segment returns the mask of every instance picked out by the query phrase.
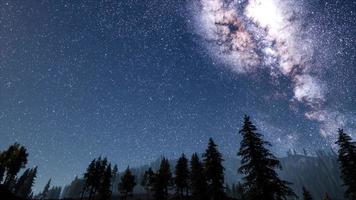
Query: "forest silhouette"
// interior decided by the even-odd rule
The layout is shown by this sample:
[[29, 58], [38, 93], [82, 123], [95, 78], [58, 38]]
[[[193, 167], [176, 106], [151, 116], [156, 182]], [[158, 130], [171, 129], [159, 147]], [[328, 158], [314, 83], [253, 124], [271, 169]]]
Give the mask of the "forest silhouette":
[[[236, 179], [233, 184], [227, 184], [223, 156], [219, 151], [218, 146], [211, 137], [203, 154], [194, 153], [188, 158], [186, 154], [181, 155], [175, 163], [163, 156], [158, 167], [149, 167], [141, 173], [129, 167], [120, 173], [116, 164], [112, 165], [105, 156], [92, 159], [82, 177], [76, 177], [66, 188], [51, 185], [51, 178], [40, 193], [34, 194], [32, 189], [36, 179], [38, 168], [26, 168], [28, 157], [27, 149], [16, 142], [0, 153], [0, 200], [48, 199], [101, 200], [119, 199], [126, 200], [132, 199], [153, 200], [279, 200], [301, 199], [306, 200], [318, 199], [329, 200], [339, 200], [343, 199], [356, 200], [356, 144], [349, 135], [341, 129], [338, 130], [338, 138], [336, 142], [338, 147], [337, 158], [337, 171], [341, 179], [340, 183], [331, 175], [325, 179], [331, 179], [334, 188], [340, 187], [340, 190], [329, 191], [323, 185], [309, 188], [305, 186], [304, 179], [295, 179], [301, 187], [296, 192], [294, 183], [281, 178], [281, 174], [285, 173], [290, 174], [297, 173], [289, 170], [284, 171], [282, 162], [270, 151], [271, 143], [265, 141], [249, 117], [245, 116], [239, 133], [242, 137], [237, 155], [240, 160], [239, 167], [235, 169], [235, 173], [239, 175], [242, 179]], [[316, 166], [322, 171], [333, 163], [324, 161], [318, 156], [319, 161]], [[305, 174], [298, 174], [302, 177], [313, 175], [304, 170]], [[291, 157], [297, 158], [296, 154], [291, 153]], [[300, 158], [307, 159], [306, 154]], [[310, 181], [320, 181], [315, 179]]]

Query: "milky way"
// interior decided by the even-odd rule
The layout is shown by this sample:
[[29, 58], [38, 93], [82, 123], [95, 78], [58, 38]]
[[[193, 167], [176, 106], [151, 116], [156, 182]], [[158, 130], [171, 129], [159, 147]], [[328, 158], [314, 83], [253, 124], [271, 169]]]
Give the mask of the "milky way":
[[306, 118], [320, 122], [320, 133], [332, 141], [335, 139], [334, 130], [338, 127], [345, 127], [350, 119], [346, 117], [341, 113], [336, 110], [325, 109], [326, 95], [328, 88], [327, 83], [319, 77], [320, 71], [323, 69], [315, 65], [314, 49], [321, 47], [314, 43], [312, 35], [316, 33], [310, 31], [304, 24], [304, 20], [303, 12], [305, 9], [301, 3], [296, 1], [266, 0], [247, 0], [243, 1], [223, 0], [201, 0], [191, 4], [194, 15], [195, 29], [197, 33], [201, 35], [205, 42], [204, 42], [211, 55], [219, 61], [228, 65], [234, 72], [241, 73], [256, 73], [262, 68], [269, 70], [271, 76], [276, 77], [284, 76], [289, 78], [291, 82], [294, 95], [290, 100], [291, 102], [296, 101], [304, 104], [310, 109], [305, 114]]

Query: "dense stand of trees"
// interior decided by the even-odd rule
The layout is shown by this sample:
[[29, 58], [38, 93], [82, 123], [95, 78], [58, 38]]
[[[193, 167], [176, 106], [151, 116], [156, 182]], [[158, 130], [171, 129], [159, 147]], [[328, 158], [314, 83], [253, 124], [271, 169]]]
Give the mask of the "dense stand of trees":
[[92, 160], [87, 169], [87, 170], [84, 175], [85, 185], [82, 191], [81, 196], [81, 200], [85, 197], [89, 200], [97, 199], [102, 200], [106, 200], [110, 198], [112, 190], [111, 189], [111, 184], [113, 172], [111, 168], [111, 164], [107, 161], [107, 158], [103, 158], [99, 157], [99, 158]]
[[18, 177], [20, 170], [26, 167], [28, 155], [26, 148], [17, 143], [13, 144], [8, 149], [0, 153], [0, 183], [6, 188], [13, 193], [22, 198], [30, 198], [33, 196], [32, 187], [34, 183], [35, 179], [37, 175], [37, 167], [31, 168], [26, 169], [22, 174], [22, 175]]
[[[192, 155], [190, 161], [184, 153], [177, 161], [173, 167], [169, 160], [163, 157], [157, 170], [150, 168], [140, 177], [140, 184], [146, 192], [145, 198], [157, 200], [179, 199], [186, 200], [223, 200], [227, 199], [246, 200], [276, 200], [297, 199], [296, 195], [290, 187], [291, 183], [281, 179], [278, 174], [278, 170], [282, 170], [280, 162], [268, 148], [272, 145], [263, 139], [262, 135], [258, 133], [257, 129], [248, 116], [245, 116], [240, 132], [242, 139], [237, 156], [241, 157], [241, 164], [238, 171], [243, 177], [241, 182], [229, 186], [224, 179], [224, 171], [222, 154], [218, 151], [218, 146], [210, 137], [206, 151], [201, 156], [196, 153]], [[62, 188], [51, 186], [51, 178], [39, 194], [34, 195], [32, 189], [37, 173], [37, 167], [25, 169], [28, 155], [26, 148], [17, 143], [0, 153], [0, 185], [15, 195], [24, 199], [59, 199], [60, 197], [90, 200], [110, 200], [114, 190], [118, 191], [123, 200], [134, 194], [134, 189], [137, 184], [137, 177], [129, 167], [120, 175], [117, 166], [111, 167], [111, 163], [105, 158], [100, 157], [91, 161], [82, 179], [76, 177], [69, 187], [65, 187], [61, 195]], [[345, 191], [345, 199], [356, 200], [356, 144], [349, 135], [341, 129], [338, 132], [338, 160]], [[306, 200], [313, 200], [313, 195], [303, 186], [301, 199]], [[324, 192], [323, 200], [331, 200], [328, 190]], [[17, 174], [24, 168], [22, 175]]]
[[177, 195], [182, 199], [186, 199], [189, 195], [189, 177], [190, 173], [188, 165], [188, 160], [183, 153], [182, 155], [178, 160], [175, 169], [175, 176], [174, 180], [176, 188], [176, 195]]

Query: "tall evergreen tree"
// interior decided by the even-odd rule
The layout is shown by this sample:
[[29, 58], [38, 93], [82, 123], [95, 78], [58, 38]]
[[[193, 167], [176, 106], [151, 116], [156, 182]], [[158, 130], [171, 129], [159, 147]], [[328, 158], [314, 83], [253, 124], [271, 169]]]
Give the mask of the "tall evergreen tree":
[[111, 194], [111, 178], [112, 174], [111, 165], [108, 163], [107, 158], [103, 158], [99, 157], [98, 159], [94, 159], [89, 165], [84, 175], [85, 185], [81, 195], [81, 199], [83, 199], [85, 194], [89, 191], [88, 198], [90, 200], [94, 198], [97, 194], [100, 199], [106, 199], [110, 198]]
[[163, 157], [161, 161], [160, 167], [154, 179], [154, 185], [153, 189], [154, 193], [154, 196], [156, 200], [167, 200], [168, 198], [168, 193], [170, 184], [171, 186], [172, 175], [169, 162], [168, 159], [167, 159]]
[[105, 162], [102, 170], [102, 174], [100, 178], [100, 184], [98, 188], [98, 195], [100, 200], [109, 200], [111, 197], [112, 192], [111, 189], [111, 185], [112, 173], [111, 164], [108, 164], [107, 167]]
[[217, 146], [214, 142], [212, 138], [210, 138], [209, 141], [208, 146], [204, 154], [203, 155], [203, 160], [205, 169], [205, 173], [208, 185], [208, 191], [209, 199], [214, 200], [220, 200], [225, 198], [224, 185], [224, 168], [222, 164], [223, 161], [221, 153], [218, 151]]
[[207, 184], [206, 177], [205, 177], [203, 164], [201, 162], [198, 155], [195, 152], [192, 156], [190, 166], [191, 164], [191, 177], [190, 175], [191, 182], [191, 186], [192, 200], [204, 200], [208, 199], [207, 192]]
[[178, 194], [180, 198], [184, 198], [185, 197], [183, 196], [188, 196], [189, 182], [189, 176], [188, 161], [184, 154], [182, 154], [182, 156], [178, 159], [175, 170], [175, 180], [174, 178], [176, 189], [176, 193]]
[[51, 180], [50, 178], [49, 180], [44, 187], [44, 188], [40, 195], [40, 199], [42, 200], [47, 198], [47, 195], [50, 188]]
[[85, 173], [84, 174], [85, 185], [81, 195], [81, 199], [83, 199], [84, 196], [86, 191], [90, 192], [89, 193], [88, 200], [92, 200], [91, 199], [93, 195], [95, 190], [94, 183], [95, 182], [97, 177], [96, 176], [97, 172], [96, 167], [96, 159], [95, 159], [93, 160], [92, 160], [87, 169]]
[[150, 190], [151, 191], [153, 190], [154, 182], [156, 174], [153, 172], [152, 168], [149, 168], [149, 169], [145, 171], [141, 182], [141, 186], [146, 190], [147, 195], [147, 199], [149, 199], [150, 194]]
[[335, 143], [339, 145], [338, 156], [338, 160], [340, 164], [341, 176], [344, 182], [344, 185], [346, 189], [345, 196], [346, 197], [352, 200], [356, 199], [356, 147], [355, 142], [352, 142], [352, 138], [341, 129], [339, 129], [338, 132], [338, 139]]
[[310, 192], [304, 187], [302, 188], [303, 196], [303, 200], [313, 200], [313, 199]]
[[35, 167], [35, 168], [27, 170], [24, 173], [20, 178], [18, 182], [18, 184], [16, 184], [16, 195], [24, 199], [28, 199], [32, 194], [32, 186], [33, 188], [34, 181], [37, 175], [37, 167]]
[[121, 178], [121, 180], [118, 187], [121, 194], [122, 194], [124, 199], [126, 200], [129, 195], [132, 195], [133, 190], [136, 185], [135, 177], [132, 173], [129, 167], [128, 167], [125, 171]]
[[237, 155], [242, 157], [241, 164], [238, 172], [247, 175], [242, 179], [246, 182], [244, 184], [247, 191], [248, 198], [252, 200], [276, 200], [287, 199], [288, 196], [296, 196], [292, 189], [288, 187], [289, 183], [280, 179], [274, 169], [281, 169], [280, 161], [264, 146], [271, 146], [271, 144], [261, 139], [262, 135], [258, 133], [256, 128], [250, 120], [249, 116], [245, 116], [242, 129], [239, 131], [243, 138], [240, 145], [240, 149]]
[[23, 173], [18, 179], [14, 187], [14, 191], [13, 189], [14, 194], [17, 194], [18, 192], [21, 188], [22, 187], [24, 186], [27, 180], [31, 174], [31, 170], [33, 169], [26, 169]]
[[12, 185], [15, 181], [15, 178], [20, 169], [24, 168], [27, 163], [27, 159], [28, 155], [26, 148], [17, 143], [13, 144], [13, 146], [12, 144], [4, 154], [2, 160], [2, 165], [4, 166], [6, 173], [6, 177], [4, 181], [4, 185], [5, 185], [11, 189]]

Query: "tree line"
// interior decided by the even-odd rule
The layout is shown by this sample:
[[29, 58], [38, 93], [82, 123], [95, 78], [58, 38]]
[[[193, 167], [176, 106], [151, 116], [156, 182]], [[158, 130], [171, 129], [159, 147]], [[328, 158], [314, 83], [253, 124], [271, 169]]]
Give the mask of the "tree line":
[[50, 179], [43, 189], [43, 191], [38, 194], [34, 194], [32, 190], [35, 180], [37, 176], [37, 166], [30, 168], [25, 169], [21, 175], [18, 175], [20, 171], [25, 168], [28, 161], [28, 156], [27, 149], [23, 146], [17, 143], [13, 143], [15, 144], [9, 146], [7, 150], [0, 152], [0, 186], [6, 189], [18, 197], [24, 199], [59, 199], [61, 191], [61, 187], [55, 187], [57, 186], [50, 187]]
[[[144, 173], [139, 184], [146, 190], [147, 199], [164, 200], [172, 199], [193, 200], [223, 200], [227, 199], [246, 200], [276, 200], [297, 199], [298, 197], [290, 187], [291, 183], [280, 178], [277, 171], [282, 169], [280, 162], [270, 150], [271, 144], [263, 138], [248, 116], [244, 116], [243, 127], [239, 131], [242, 137], [237, 155], [241, 158], [241, 164], [237, 172], [243, 175], [242, 181], [230, 186], [225, 184], [224, 176], [223, 157], [213, 139], [210, 138], [206, 150], [201, 156], [195, 153], [188, 159], [185, 154], [181, 155], [175, 166], [171, 167], [169, 160], [163, 157], [157, 170], [150, 168]], [[80, 199], [97, 200], [106, 200], [111, 199], [112, 191], [119, 190], [122, 199], [126, 199], [132, 195], [137, 182], [137, 178], [129, 167], [119, 176], [117, 166], [112, 167], [111, 163], [105, 158], [100, 157], [91, 161], [83, 177], [85, 183], [81, 186]], [[14, 194], [25, 199], [46, 199], [55, 197], [59, 198], [61, 188], [57, 187], [50, 188], [50, 179], [40, 194], [33, 195], [32, 189], [37, 172], [37, 167], [26, 169], [21, 176], [17, 176], [20, 170], [26, 166], [28, 154], [24, 147], [16, 143], [0, 154], [0, 183]], [[349, 135], [339, 128], [337, 142], [338, 148], [338, 160], [345, 191], [345, 199], [356, 200], [356, 144]], [[312, 200], [313, 198], [307, 188], [303, 187], [302, 200]], [[331, 200], [326, 190], [323, 200]], [[118, 177], [120, 182], [115, 186], [114, 183]]]

